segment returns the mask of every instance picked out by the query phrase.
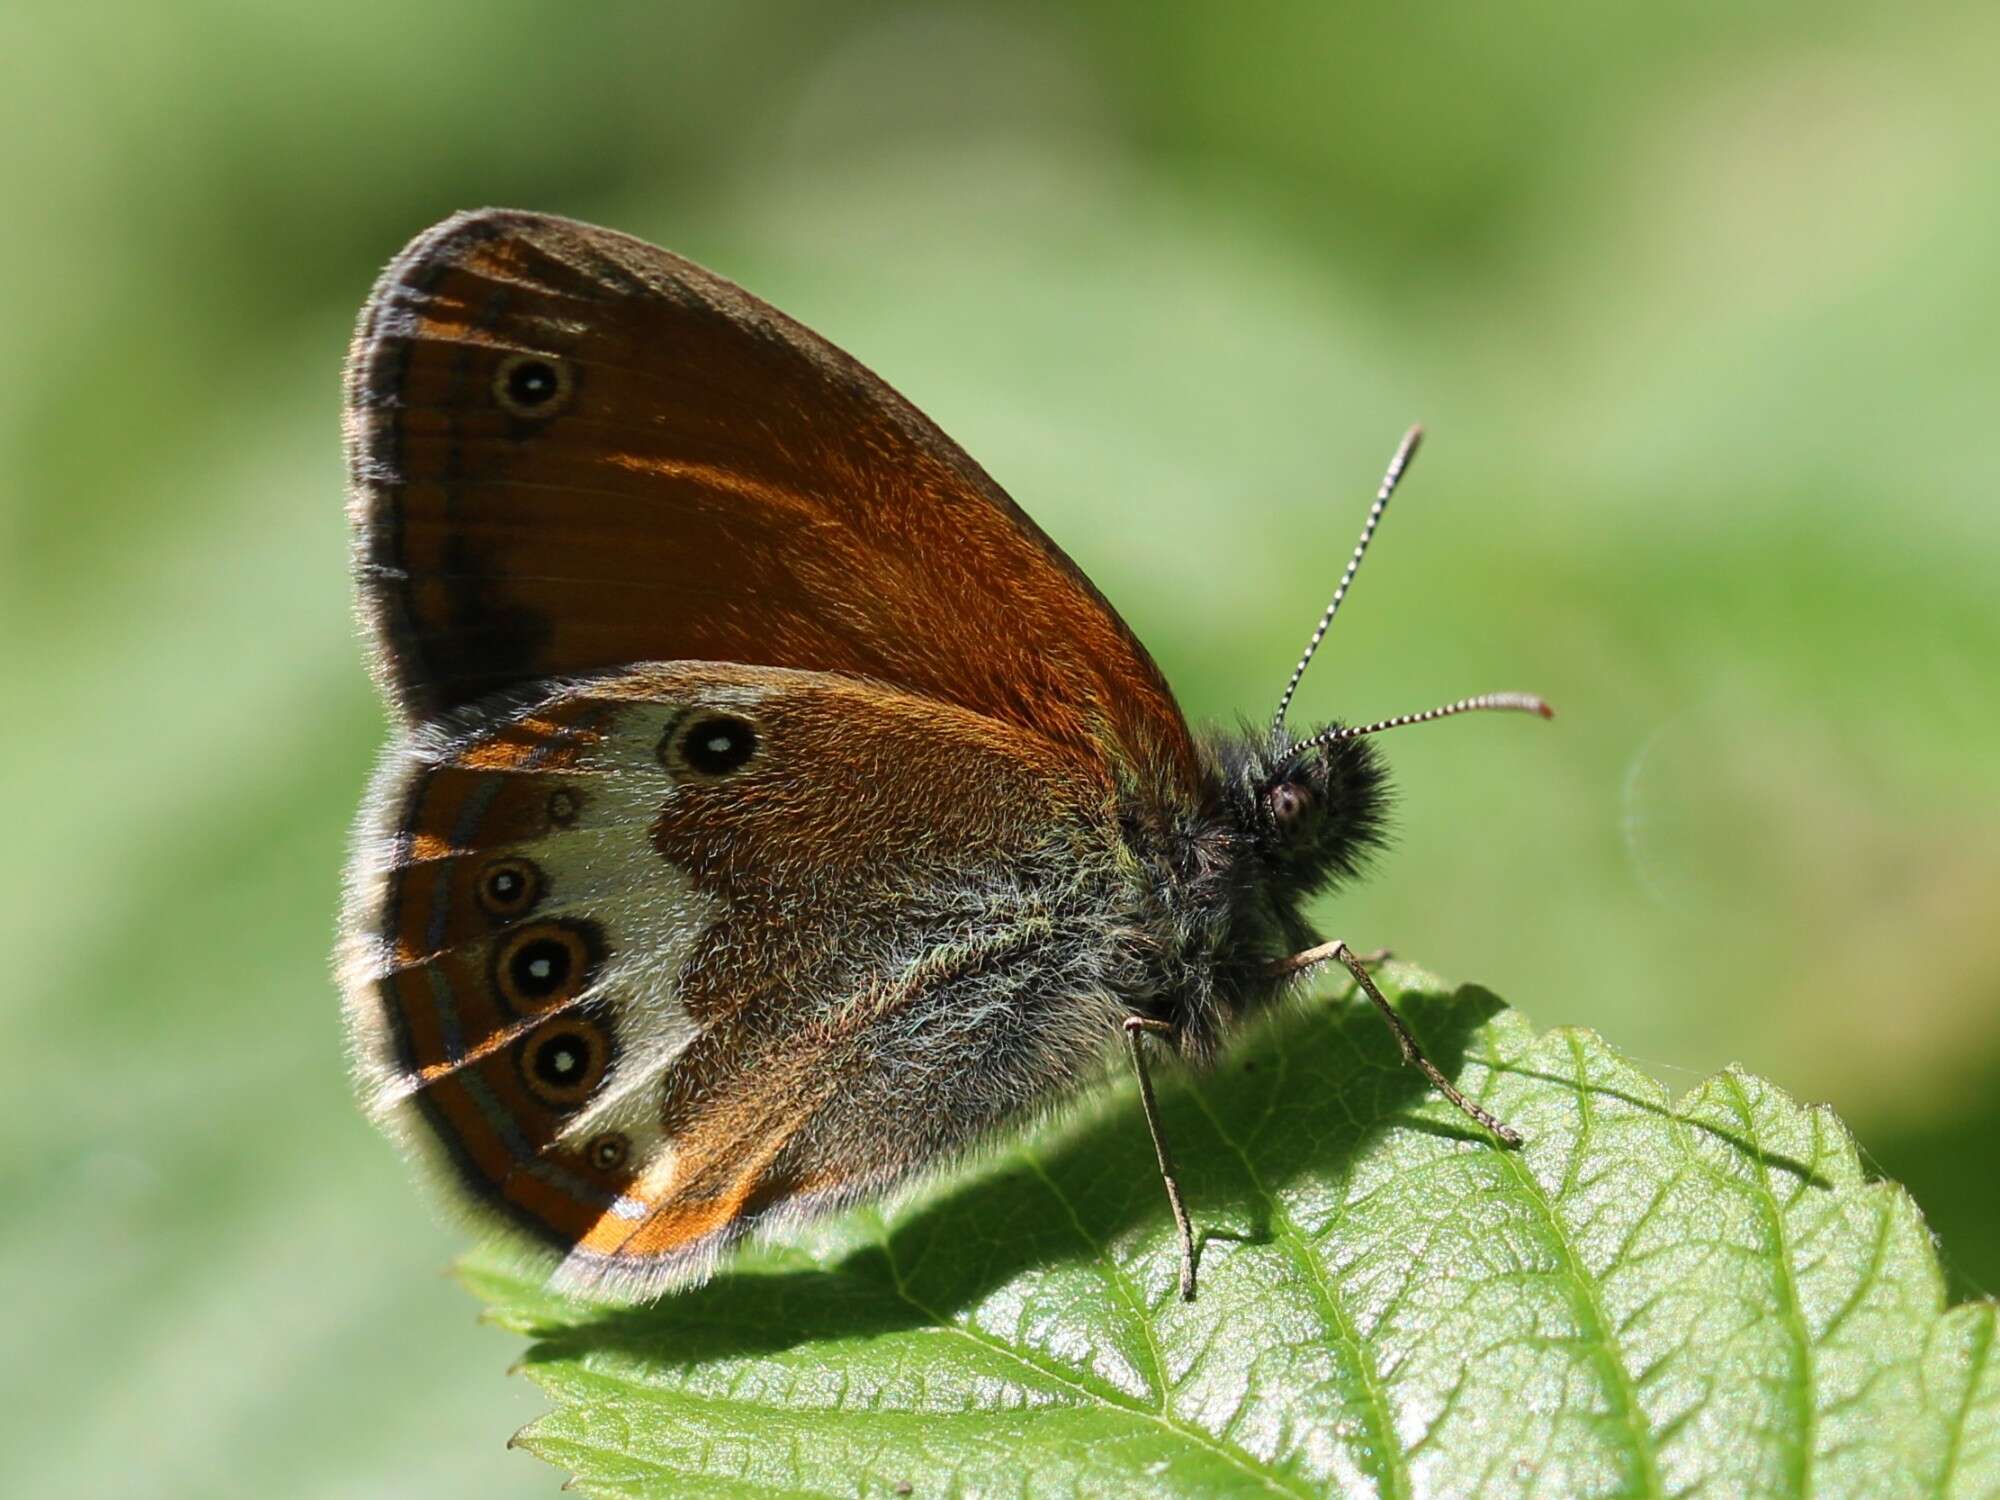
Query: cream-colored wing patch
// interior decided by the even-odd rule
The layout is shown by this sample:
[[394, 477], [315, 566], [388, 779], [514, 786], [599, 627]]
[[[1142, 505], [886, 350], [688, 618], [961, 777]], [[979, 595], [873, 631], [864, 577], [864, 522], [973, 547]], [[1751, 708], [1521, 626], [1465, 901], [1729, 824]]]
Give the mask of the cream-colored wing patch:
[[543, 698], [408, 732], [391, 747], [378, 772], [356, 835], [338, 962], [365, 1105], [412, 1152], [487, 1205], [565, 1245], [601, 1215], [633, 1211], [625, 1188], [642, 1174], [655, 1183], [672, 1173], [672, 1151], [660, 1118], [662, 1079], [700, 1029], [677, 998], [681, 968], [722, 907], [651, 846], [650, 830], [681, 774], [660, 751], [673, 725], [698, 706], [685, 696], [658, 698], [659, 682], [609, 679], [560, 687]]

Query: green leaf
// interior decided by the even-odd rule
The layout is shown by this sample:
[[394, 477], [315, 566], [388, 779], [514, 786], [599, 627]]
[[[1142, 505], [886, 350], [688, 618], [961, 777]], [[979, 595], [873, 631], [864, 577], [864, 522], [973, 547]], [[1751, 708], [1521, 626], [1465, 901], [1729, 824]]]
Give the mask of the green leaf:
[[1176, 1299], [1174, 1238], [1131, 1085], [896, 1207], [847, 1216], [807, 1245], [749, 1253], [708, 1286], [637, 1310], [569, 1304], [539, 1289], [540, 1268], [482, 1253], [463, 1272], [497, 1319], [534, 1337], [524, 1367], [557, 1404], [517, 1439], [594, 1495], [1317, 1496], [2000, 1495], [2000, 1363], [1992, 1303], [1945, 1309], [1942, 1278], [1921, 1216], [1900, 1187], [1867, 1180], [1840, 1121], [1732, 1069], [1676, 1101], [1590, 1032], [1536, 1032], [1490, 994], [1396, 967], [1386, 983], [1437, 1063], [1525, 1134], [1524, 1149], [1503, 1152], [1422, 1087], [1371, 1010], [1351, 995], [1303, 1006], [1252, 1032], [1213, 1076], [1167, 1083], [1161, 1101], [1204, 1242], [1198, 1302]]

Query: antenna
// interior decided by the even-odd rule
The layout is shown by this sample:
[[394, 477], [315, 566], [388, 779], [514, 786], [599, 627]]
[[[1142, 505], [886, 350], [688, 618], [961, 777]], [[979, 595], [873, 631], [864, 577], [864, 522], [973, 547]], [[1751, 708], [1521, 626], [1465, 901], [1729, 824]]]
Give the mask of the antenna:
[[1404, 472], [1419, 446], [1422, 436], [1421, 425], [1412, 425], [1405, 434], [1390, 462], [1355, 548], [1337, 587], [1285, 688], [1272, 722], [1272, 738], [1274, 745], [1281, 742], [1288, 709], [1301, 680], [1333, 621], [1357, 573], [1373, 535]]
[[1317, 747], [1376, 734], [1392, 729], [1477, 711], [1516, 711], [1533, 713], [1545, 719], [1554, 718], [1554, 709], [1537, 695], [1513, 692], [1501, 692], [1476, 696], [1418, 713], [1406, 714], [1363, 726], [1337, 726], [1300, 743], [1291, 753], [1298, 755]]

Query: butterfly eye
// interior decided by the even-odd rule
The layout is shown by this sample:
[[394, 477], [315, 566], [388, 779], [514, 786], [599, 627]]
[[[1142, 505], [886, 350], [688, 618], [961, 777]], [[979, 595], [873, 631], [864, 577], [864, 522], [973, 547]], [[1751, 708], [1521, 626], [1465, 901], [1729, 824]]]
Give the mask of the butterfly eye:
[[478, 876], [477, 898], [482, 909], [495, 920], [504, 922], [526, 914], [539, 900], [543, 892], [539, 869], [528, 861], [517, 859], [502, 859], [487, 865]]
[[538, 1027], [521, 1043], [520, 1060], [523, 1079], [532, 1094], [544, 1103], [558, 1108], [575, 1106], [587, 1100], [603, 1078], [609, 1058], [609, 1044], [603, 1029], [595, 1022], [579, 1017], [563, 1017]]
[[515, 354], [502, 361], [494, 377], [493, 394], [498, 404], [514, 417], [540, 419], [551, 415], [568, 399], [573, 383], [568, 367], [562, 363], [541, 355]]
[[622, 1167], [629, 1158], [630, 1144], [627, 1136], [617, 1132], [608, 1132], [592, 1138], [585, 1148], [585, 1157], [591, 1166], [601, 1171], [612, 1172]]
[[732, 773], [746, 764], [757, 751], [760, 740], [751, 724], [738, 717], [705, 713], [697, 718], [673, 741], [673, 750], [668, 759], [670, 768], [684, 767], [703, 777], [716, 778]]
[[1266, 806], [1273, 823], [1282, 828], [1295, 824], [1313, 803], [1311, 794], [1304, 786], [1291, 782], [1280, 782], [1266, 793]]
[[580, 993], [589, 983], [598, 957], [592, 937], [580, 924], [543, 922], [518, 930], [500, 949], [495, 957], [494, 978], [503, 998], [518, 1011], [534, 1012]]

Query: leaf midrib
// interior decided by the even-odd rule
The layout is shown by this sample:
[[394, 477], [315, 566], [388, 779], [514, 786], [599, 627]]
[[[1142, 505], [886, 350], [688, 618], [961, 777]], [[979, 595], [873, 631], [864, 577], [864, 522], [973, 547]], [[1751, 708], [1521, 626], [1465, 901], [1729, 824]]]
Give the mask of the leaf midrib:
[[[1739, 1075], [1729, 1071], [1722, 1076], [1746, 1125], [1756, 1169], [1753, 1193], [1773, 1237], [1776, 1280], [1782, 1303], [1781, 1315], [1799, 1350], [1799, 1378], [1793, 1383], [1792, 1392], [1797, 1415], [1796, 1495], [1810, 1495], [1817, 1434], [1817, 1410], [1813, 1399], [1815, 1348], [1807, 1327], [1792, 1262], [1792, 1249], [1782, 1207], [1771, 1187], [1769, 1157], [1757, 1130], [1755, 1113]], [[1814, 1153], [1817, 1158], [1818, 1140], [1815, 1128]]]
[[[1628, 1439], [1643, 1496], [1663, 1496], [1657, 1461], [1639, 1407], [1636, 1381], [1627, 1367], [1593, 1277], [1585, 1269], [1550, 1196], [1525, 1163], [1519, 1150], [1502, 1149], [1497, 1152], [1505, 1168], [1538, 1212], [1547, 1232], [1562, 1256], [1571, 1311], [1587, 1344], [1596, 1352], [1598, 1366]], [[1585, 1062], [1575, 1036], [1566, 1038], [1576, 1072], [1579, 1125], [1573, 1160], [1582, 1160], [1595, 1124]], [[1477, 1095], [1484, 1105], [1498, 1071], [1489, 1065]]]
[[1973, 1335], [1973, 1349], [1968, 1355], [1964, 1391], [1948, 1429], [1949, 1437], [1939, 1476], [1937, 1488], [1940, 1495], [1949, 1495], [1951, 1482], [1963, 1447], [1963, 1439], [1986, 1362], [1990, 1359], [1995, 1339], [1995, 1316], [1989, 1315], [1979, 1320]]

